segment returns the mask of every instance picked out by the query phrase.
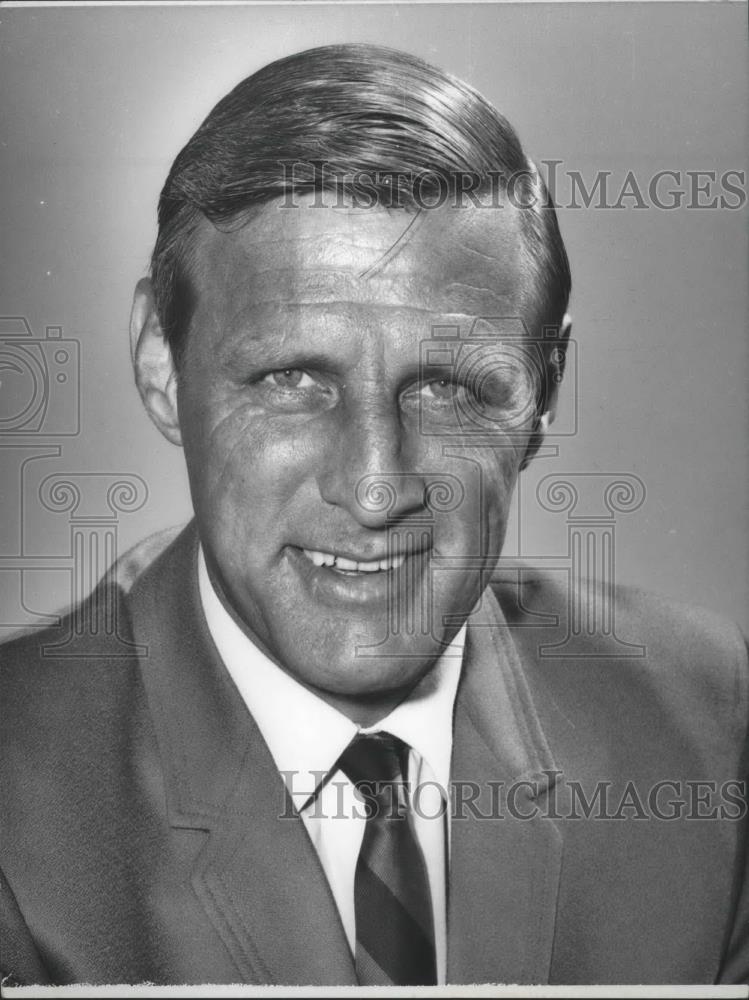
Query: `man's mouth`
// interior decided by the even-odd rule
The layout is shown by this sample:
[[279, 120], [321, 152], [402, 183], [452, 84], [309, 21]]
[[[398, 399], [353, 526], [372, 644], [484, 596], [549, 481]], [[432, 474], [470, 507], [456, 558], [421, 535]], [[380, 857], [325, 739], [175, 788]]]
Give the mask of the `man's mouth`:
[[290, 567], [295, 567], [300, 579], [312, 598], [338, 609], [347, 606], [365, 607], [380, 614], [390, 601], [398, 602], [415, 600], [423, 585], [432, 553], [431, 537], [428, 532], [409, 530], [396, 540], [391, 539], [377, 551], [366, 551], [367, 559], [364, 551], [350, 548], [341, 552], [290, 545], [285, 548]]
[[380, 573], [396, 570], [402, 565], [405, 559], [405, 554], [400, 554], [387, 558], [364, 561], [347, 558], [333, 553], [316, 550], [301, 549], [306, 557], [317, 567], [328, 567], [344, 575]]

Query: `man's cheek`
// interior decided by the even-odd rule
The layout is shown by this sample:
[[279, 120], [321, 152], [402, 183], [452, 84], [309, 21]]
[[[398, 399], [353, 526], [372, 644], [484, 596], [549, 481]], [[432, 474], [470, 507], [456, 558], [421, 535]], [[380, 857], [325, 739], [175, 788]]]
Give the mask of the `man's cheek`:
[[234, 537], [248, 540], [260, 550], [279, 549], [290, 540], [289, 530], [294, 527], [292, 512], [297, 511], [308, 487], [309, 472], [298, 447], [279, 441], [268, 435], [259, 434], [235, 445], [228, 456], [224, 456], [216, 470], [214, 500], [211, 506], [221, 511], [220, 518], [231, 523], [231, 532]]
[[474, 525], [477, 538], [476, 551], [481, 547], [478, 540], [481, 535], [481, 526], [485, 527], [487, 522], [506, 512], [511, 499], [517, 473], [517, 462], [513, 451], [488, 447], [484, 449], [473, 447], [450, 457], [450, 463], [442, 463], [447, 484], [459, 495], [459, 502], [455, 502], [454, 520]]
[[483, 473], [483, 490], [486, 503], [504, 508], [509, 505], [516, 482], [520, 464], [520, 451], [516, 445], [508, 443], [492, 446], [482, 450], [482, 454], [476, 456], [476, 460], [482, 465]]
[[211, 477], [213, 484], [230, 490], [235, 482], [239, 482], [243, 491], [254, 483], [262, 483], [266, 474], [263, 470], [272, 464], [274, 451], [278, 450], [274, 443], [274, 437], [268, 430], [267, 422], [256, 415], [249, 406], [236, 406], [232, 408], [214, 408], [209, 419], [204, 421], [205, 432], [194, 435], [204, 466], [203, 472]]

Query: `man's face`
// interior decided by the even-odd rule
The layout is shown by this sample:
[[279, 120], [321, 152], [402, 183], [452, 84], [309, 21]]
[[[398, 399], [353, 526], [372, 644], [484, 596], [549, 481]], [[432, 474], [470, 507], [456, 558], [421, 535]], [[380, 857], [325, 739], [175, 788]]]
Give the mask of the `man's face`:
[[[405, 692], [427, 671], [477, 600], [500, 553], [513, 488], [528, 438], [530, 385], [503, 352], [503, 317], [518, 317], [527, 280], [521, 272], [522, 238], [516, 209], [445, 208], [414, 215], [398, 210], [311, 207], [306, 202], [294, 210], [266, 204], [246, 226], [222, 234], [205, 222], [199, 234], [193, 281], [196, 299], [178, 389], [179, 419], [201, 539], [215, 584], [232, 612], [290, 674], [324, 695], [366, 703]], [[442, 351], [426, 349], [440, 334], [451, 349], [463, 338], [479, 336], [477, 379], [462, 382]], [[495, 418], [481, 436], [457, 434], [456, 404]]]

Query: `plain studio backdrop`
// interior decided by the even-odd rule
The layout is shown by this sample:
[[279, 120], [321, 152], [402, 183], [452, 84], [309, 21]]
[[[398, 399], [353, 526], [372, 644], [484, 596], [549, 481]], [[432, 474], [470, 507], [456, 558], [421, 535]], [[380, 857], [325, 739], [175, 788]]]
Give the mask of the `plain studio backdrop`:
[[[219, 98], [237, 82], [271, 60], [304, 48], [334, 42], [361, 41], [385, 44], [417, 54], [472, 83], [514, 124], [528, 153], [538, 161], [556, 161], [560, 224], [572, 262], [575, 353], [563, 399], [556, 449], [524, 472], [504, 553], [564, 567], [569, 560], [566, 513], [543, 509], [535, 492], [543, 477], [593, 473], [638, 477], [645, 489], [643, 505], [615, 517], [615, 578], [710, 607], [747, 625], [747, 250], [746, 201], [746, 165], [746, 6], [732, 3], [502, 4], [295, 4], [0, 8], [0, 167], [0, 305], [5, 341], [0, 341], [0, 490], [0, 637], [69, 601], [76, 568], [71, 550], [71, 517], [81, 527], [116, 522], [120, 552], [150, 532], [189, 519], [190, 505], [181, 451], [163, 441], [142, 410], [131, 376], [127, 326], [133, 286], [145, 271], [155, 235], [157, 196], [175, 155]], [[595, 195], [589, 208], [571, 206], [575, 171], [589, 190], [601, 171], [609, 172], [608, 208]], [[113, 512], [102, 490], [119, 477], [137, 486], [131, 505], [123, 493]], [[75, 481], [86, 495], [74, 511], [50, 477]], [[647, 187], [658, 171], [675, 171], [661, 180], [657, 196], [667, 205], [682, 190], [680, 208], [654, 206]], [[642, 194], [619, 197], [629, 170]], [[104, 560], [99, 552], [83, 575], [87, 581]], [[47, 378], [40, 396], [31, 369]], [[31, 368], [12, 362], [26, 352]], [[18, 332], [24, 317], [32, 334]]]

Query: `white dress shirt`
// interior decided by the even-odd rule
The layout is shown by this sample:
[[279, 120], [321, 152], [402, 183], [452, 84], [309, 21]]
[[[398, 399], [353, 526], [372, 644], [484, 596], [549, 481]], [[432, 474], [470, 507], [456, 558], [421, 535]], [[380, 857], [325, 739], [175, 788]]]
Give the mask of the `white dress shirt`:
[[199, 552], [199, 590], [207, 624], [216, 648], [263, 736], [317, 852], [327, 878], [353, 955], [356, 941], [354, 897], [355, 871], [366, 822], [358, 793], [339, 769], [316, 791], [356, 734], [386, 731], [411, 746], [408, 769], [415, 833], [424, 855], [433, 906], [438, 984], [446, 982], [446, 891], [449, 850], [449, 784], [453, 731], [453, 709], [463, 657], [465, 625], [409, 697], [378, 723], [363, 729], [274, 664], [243, 632], [223, 606], [210, 581], [201, 548]]

